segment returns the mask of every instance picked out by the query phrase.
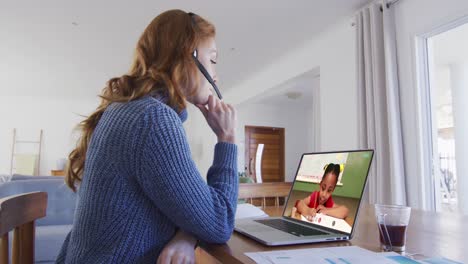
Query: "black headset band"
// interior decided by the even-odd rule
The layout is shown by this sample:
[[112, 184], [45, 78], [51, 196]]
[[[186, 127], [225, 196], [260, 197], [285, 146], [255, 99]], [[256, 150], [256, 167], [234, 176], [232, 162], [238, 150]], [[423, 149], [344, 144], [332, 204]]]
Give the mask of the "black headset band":
[[195, 14], [191, 12], [186, 13], [191, 17], [192, 23], [194, 25], [196, 25], [195, 16]]

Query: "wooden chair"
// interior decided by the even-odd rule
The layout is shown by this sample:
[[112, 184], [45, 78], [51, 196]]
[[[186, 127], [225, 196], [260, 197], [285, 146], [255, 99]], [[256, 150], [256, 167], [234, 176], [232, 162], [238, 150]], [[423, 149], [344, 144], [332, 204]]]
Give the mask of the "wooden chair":
[[1, 238], [0, 255], [0, 264], [7, 264], [9, 261], [9, 247], [8, 243], [9, 237], [8, 233], [13, 230], [12, 263], [14, 264], [18, 263], [25, 264], [34, 263], [35, 222], [35, 220], [46, 216], [47, 200], [47, 192], [32, 192], [23, 194], [10, 196], [0, 199], [0, 234]]
[[252, 203], [253, 199], [258, 198], [262, 198], [262, 202], [261, 205], [263, 209], [266, 205], [266, 198], [275, 198], [275, 206], [279, 206], [279, 197], [287, 197], [292, 187], [292, 182], [269, 182], [267, 183], [243, 183], [239, 184], [239, 199], [250, 199], [250, 203]]

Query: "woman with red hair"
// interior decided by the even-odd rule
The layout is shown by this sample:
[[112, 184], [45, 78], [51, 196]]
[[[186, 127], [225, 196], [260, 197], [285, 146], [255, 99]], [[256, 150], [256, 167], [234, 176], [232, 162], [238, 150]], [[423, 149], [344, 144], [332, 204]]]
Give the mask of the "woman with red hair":
[[[62, 247], [56, 263], [156, 263], [194, 263], [194, 243], [199, 239], [211, 243], [225, 243], [232, 235], [238, 192], [237, 165], [237, 148], [235, 144], [235, 128], [236, 112], [232, 106], [215, 97], [211, 88], [217, 80], [215, 68], [217, 57], [214, 26], [200, 16], [179, 10], [170, 10], [159, 15], [148, 25], [138, 41], [132, 66], [127, 74], [109, 80], [101, 95], [102, 101], [98, 108], [80, 124], [82, 134], [75, 149], [70, 153], [66, 183], [73, 191], [77, 191], [78, 199], [73, 226]], [[218, 139], [214, 151], [215, 155], [205, 183], [193, 161], [182, 123], [187, 119], [186, 103], [197, 105]]]

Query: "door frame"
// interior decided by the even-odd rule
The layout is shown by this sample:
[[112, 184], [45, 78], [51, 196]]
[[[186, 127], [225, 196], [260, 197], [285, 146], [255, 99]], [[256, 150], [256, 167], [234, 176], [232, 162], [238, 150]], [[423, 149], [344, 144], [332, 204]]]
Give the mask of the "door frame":
[[468, 23], [468, 16], [464, 16], [438, 26], [424, 33], [415, 36], [414, 42], [415, 46], [415, 53], [413, 59], [416, 71], [415, 78], [415, 87], [417, 87], [419, 111], [418, 115], [420, 128], [419, 135], [421, 145], [419, 149], [420, 154], [421, 168], [420, 183], [423, 198], [422, 203], [424, 208], [429, 208], [436, 211], [441, 211], [441, 197], [440, 184], [435, 184], [440, 181], [440, 173], [434, 173], [440, 171], [438, 156], [437, 128], [433, 123], [436, 114], [432, 111], [434, 103], [434, 90], [431, 86], [434, 82], [433, 78], [434, 74], [430, 71], [433, 69], [433, 58], [429, 56], [432, 48], [429, 38], [453, 29]]
[[[282, 140], [282, 151], [280, 151], [280, 177], [282, 182], [286, 181], [285, 180], [285, 151], [286, 147], [285, 142], [285, 128], [273, 127], [261, 126], [245, 125], [244, 128], [244, 134], [245, 138], [244, 145], [244, 166], [248, 166], [250, 165], [246, 164], [250, 162], [249, 158], [250, 144], [247, 137], [247, 133], [246, 132], [248, 128], [270, 129], [279, 130], [280, 132], [280, 137]], [[246, 145], [249, 144], [249, 146]]]

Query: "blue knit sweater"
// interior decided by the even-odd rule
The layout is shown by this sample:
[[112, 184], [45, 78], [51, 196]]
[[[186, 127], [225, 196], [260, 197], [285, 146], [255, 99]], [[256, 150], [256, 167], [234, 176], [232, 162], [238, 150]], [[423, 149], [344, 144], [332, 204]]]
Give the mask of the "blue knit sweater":
[[237, 165], [237, 148], [235, 144], [227, 143], [216, 143], [213, 164], [209, 169], [206, 184], [202, 178], [193, 160], [182, 124], [188, 118], [185, 110], [179, 114], [159, 100], [149, 96], [127, 103], [113, 103], [104, 112], [93, 134], [87, 150], [83, 179], [78, 191], [78, 201], [72, 231], [68, 234], [56, 263], [156, 263], [157, 257], [179, 228], [194, 235], [198, 239], [211, 243], [225, 243], [232, 235], [238, 192]]

